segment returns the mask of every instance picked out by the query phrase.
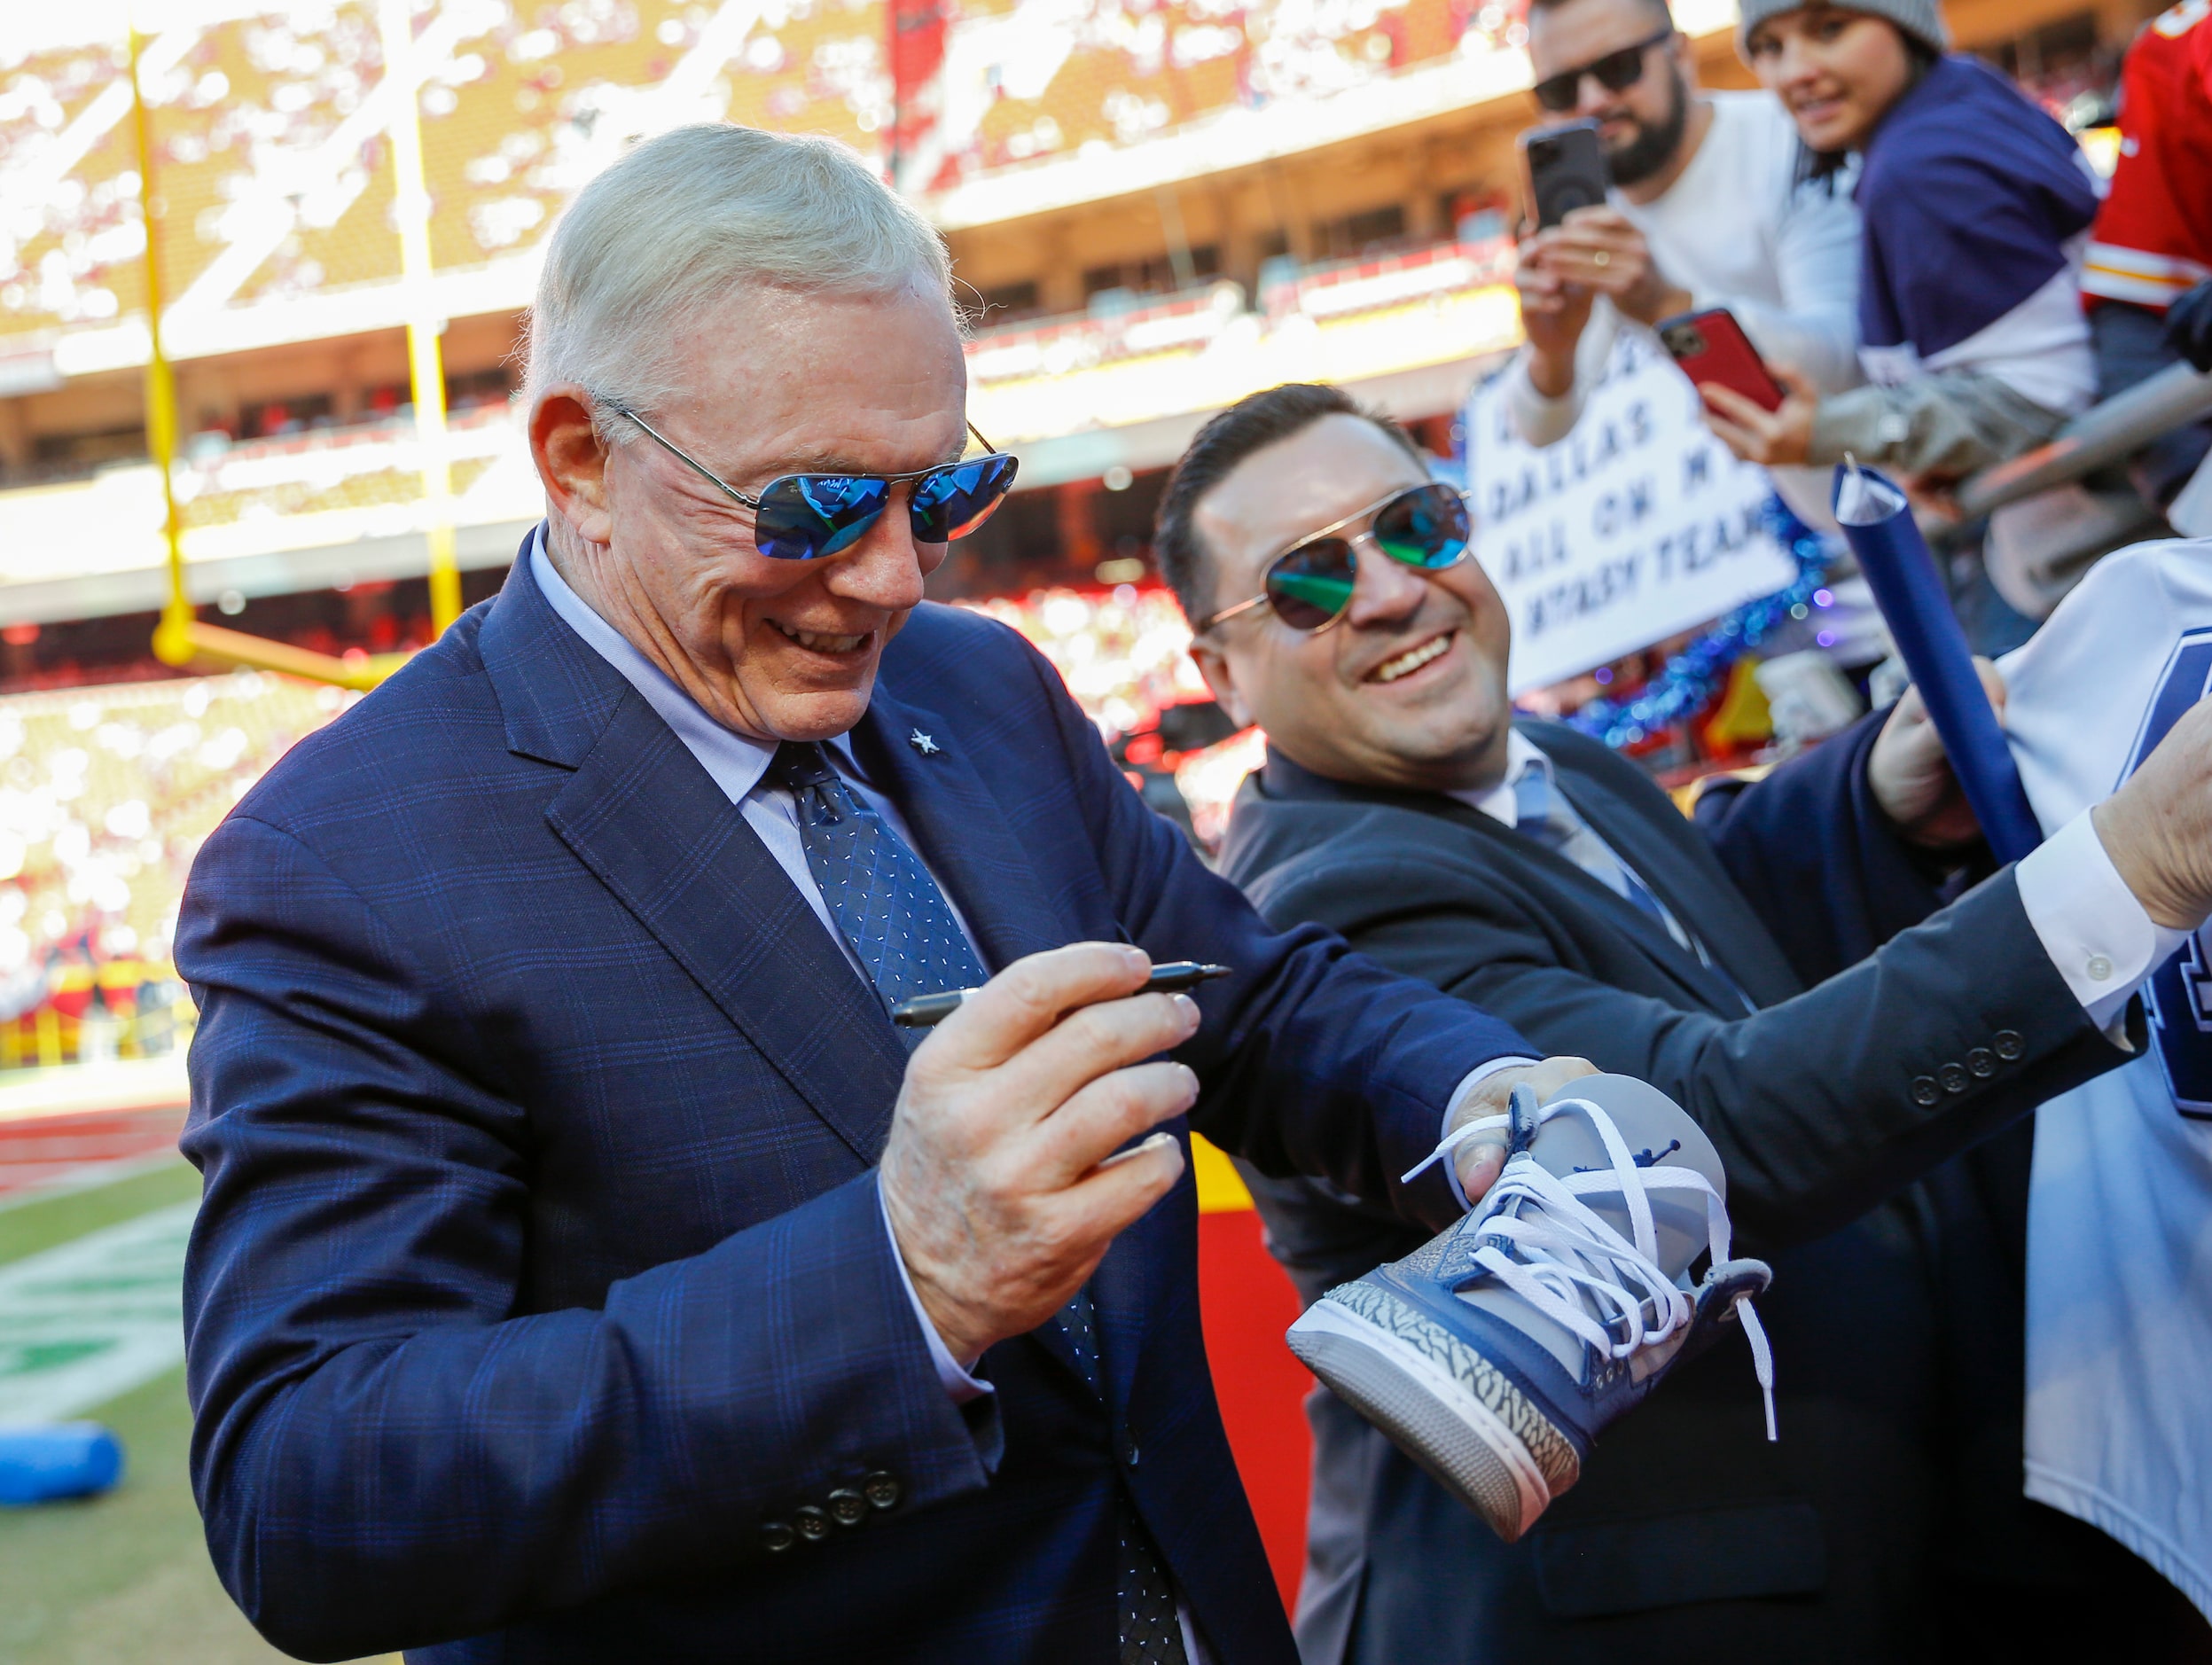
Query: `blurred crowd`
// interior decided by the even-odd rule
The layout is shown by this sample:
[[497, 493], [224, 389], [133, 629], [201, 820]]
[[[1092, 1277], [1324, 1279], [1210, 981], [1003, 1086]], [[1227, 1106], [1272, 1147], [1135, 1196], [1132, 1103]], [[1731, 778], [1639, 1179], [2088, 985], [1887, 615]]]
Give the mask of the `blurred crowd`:
[[[2212, 440], [2201, 420], [2154, 436], [2117, 465], [1974, 516], [1961, 509], [1960, 484], [2047, 443], [2066, 423], [2177, 363], [2212, 363], [2212, 213], [2201, 188], [2212, 118], [2206, 6], [2180, 4], [2147, 24], [2125, 56], [2108, 187], [2071, 130], [2042, 101], [1981, 60], [1954, 52], [1935, 0], [1870, 0], [1849, 8], [1747, 0], [1737, 42], [1761, 91], [1700, 91], [1686, 43], [1660, 0], [1536, 0], [1529, 39], [1539, 103], [1557, 120], [1594, 129], [1610, 174], [1609, 195], [1530, 230], [1517, 273], [1529, 343], [1513, 369], [1512, 410], [1525, 438], [1548, 445], [1569, 432], [1620, 329], [1652, 331], [1697, 381], [1712, 429], [1741, 458], [1770, 467], [1784, 500], [1809, 524], [1826, 525], [1829, 473], [1847, 458], [1889, 472], [1966, 559], [1962, 612], [1986, 652], [2017, 645], [2100, 554], [2163, 528], [2212, 529], [2189, 489]], [[2075, 89], [2068, 110], [2100, 119], [2094, 95]]]
[[170, 958], [170, 941], [185, 876], [204, 837], [289, 746], [351, 703], [355, 696], [246, 669], [223, 676], [13, 696], [0, 701], [0, 1068], [158, 1054], [173, 1049], [191, 1020]]

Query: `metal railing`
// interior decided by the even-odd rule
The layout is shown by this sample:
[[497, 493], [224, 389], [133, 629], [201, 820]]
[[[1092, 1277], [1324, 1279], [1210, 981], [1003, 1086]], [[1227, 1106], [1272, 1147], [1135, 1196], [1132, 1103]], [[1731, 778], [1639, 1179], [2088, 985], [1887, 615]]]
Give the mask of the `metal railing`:
[[1963, 481], [1954, 496], [1965, 519], [1974, 520], [2008, 504], [2078, 480], [2097, 470], [2126, 458], [2165, 434], [2212, 414], [2212, 379], [2183, 363], [2167, 368], [2068, 422], [2049, 442], [2008, 461], [1988, 468]]

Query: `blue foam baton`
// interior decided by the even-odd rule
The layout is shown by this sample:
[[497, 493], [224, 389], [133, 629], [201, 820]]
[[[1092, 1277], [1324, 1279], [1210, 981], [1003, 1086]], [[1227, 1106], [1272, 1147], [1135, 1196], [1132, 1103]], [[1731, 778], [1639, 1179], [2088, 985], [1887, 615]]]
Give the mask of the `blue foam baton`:
[[1859, 467], [1855, 460], [1835, 470], [1833, 504], [1843, 535], [1852, 548], [1911, 679], [1918, 688], [1953, 769], [1993, 852], [2002, 861], [2016, 861], [2039, 846], [2043, 835], [1933, 559], [1902, 491], [1879, 473]]
[[74, 1422], [43, 1426], [0, 1427], [0, 1505], [19, 1505], [97, 1495], [113, 1487], [121, 1476], [124, 1462], [121, 1446], [111, 1430], [93, 1422]]

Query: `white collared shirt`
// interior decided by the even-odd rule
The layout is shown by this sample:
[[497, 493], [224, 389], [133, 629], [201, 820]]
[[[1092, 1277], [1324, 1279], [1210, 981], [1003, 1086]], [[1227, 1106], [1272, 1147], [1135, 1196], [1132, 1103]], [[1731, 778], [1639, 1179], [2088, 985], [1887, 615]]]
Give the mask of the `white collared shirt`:
[[[557, 572], [544, 549], [543, 525], [540, 526], [530, 552], [531, 575], [554, 612], [644, 696], [728, 798], [814, 911], [854, 971], [872, 990], [873, 983], [832, 917], [806, 859], [794, 794], [763, 780], [777, 749], [774, 744], [738, 733], [719, 723], [575, 594]], [[992, 1390], [954, 1359], [918, 1300], [886, 1213], [884, 1219], [895, 1261], [941, 1381], [957, 1402], [965, 1402]], [[862, 795], [925, 863], [896, 809], [862, 781], [846, 736], [826, 742], [847, 784]], [[946, 903], [973, 944], [973, 934], [948, 895]]]
[[1500, 781], [1489, 789], [1451, 792], [1446, 794], [1511, 828], [1519, 827], [1518, 788], [1521, 778], [1533, 769], [1542, 773], [1548, 786], [1556, 786], [1552, 762], [1545, 754], [1516, 728], [1508, 731], [1506, 769]]

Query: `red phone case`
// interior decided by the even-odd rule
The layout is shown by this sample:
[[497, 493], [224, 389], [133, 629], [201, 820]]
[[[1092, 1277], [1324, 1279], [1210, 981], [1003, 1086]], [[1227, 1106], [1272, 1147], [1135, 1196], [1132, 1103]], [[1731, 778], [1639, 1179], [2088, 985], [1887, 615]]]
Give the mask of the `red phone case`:
[[1732, 389], [1770, 411], [1778, 409], [1786, 395], [1733, 317], [1724, 309], [1712, 309], [1662, 320], [1656, 328], [1662, 344], [1693, 384], [1715, 383]]

